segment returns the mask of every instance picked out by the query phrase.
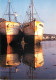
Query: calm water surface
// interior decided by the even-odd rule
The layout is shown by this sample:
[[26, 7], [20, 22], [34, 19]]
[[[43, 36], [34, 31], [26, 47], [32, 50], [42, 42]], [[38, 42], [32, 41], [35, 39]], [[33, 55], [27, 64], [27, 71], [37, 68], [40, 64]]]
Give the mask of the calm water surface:
[[7, 47], [1, 46], [0, 49], [0, 78], [3, 79], [56, 79], [56, 41], [44, 41], [46, 42], [42, 41], [40, 46], [36, 45], [32, 46], [34, 45], [22, 45], [16, 44], [18, 45], [13, 45], [9, 46], [9, 44]]

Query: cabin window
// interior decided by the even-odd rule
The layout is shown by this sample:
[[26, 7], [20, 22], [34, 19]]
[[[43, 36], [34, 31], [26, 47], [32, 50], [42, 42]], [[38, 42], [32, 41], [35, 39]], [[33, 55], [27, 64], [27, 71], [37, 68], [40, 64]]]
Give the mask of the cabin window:
[[39, 25], [43, 27], [42, 23], [41, 25], [40, 23]]

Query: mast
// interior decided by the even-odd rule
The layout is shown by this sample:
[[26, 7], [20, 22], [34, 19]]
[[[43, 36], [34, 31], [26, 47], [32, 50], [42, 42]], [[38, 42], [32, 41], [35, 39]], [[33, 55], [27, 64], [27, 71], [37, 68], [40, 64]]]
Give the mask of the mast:
[[17, 16], [15, 11], [12, 15], [10, 12], [10, 0], [8, 0], [8, 3], [9, 9], [7, 14], [3, 14], [6, 15], [8, 15], [9, 19], [10, 22], [11, 20], [11, 16], [15, 16], [15, 20], [17, 23], [17, 19], [16, 16]]
[[10, 16], [10, 0], [8, 0], [9, 6], [9, 21], [11, 21]]
[[15, 18], [16, 23], [17, 21], [17, 17], [15, 16], [17, 16], [16, 12], [14, 12]]
[[32, 8], [32, 22], [33, 20], [33, 0], [31, 0]]

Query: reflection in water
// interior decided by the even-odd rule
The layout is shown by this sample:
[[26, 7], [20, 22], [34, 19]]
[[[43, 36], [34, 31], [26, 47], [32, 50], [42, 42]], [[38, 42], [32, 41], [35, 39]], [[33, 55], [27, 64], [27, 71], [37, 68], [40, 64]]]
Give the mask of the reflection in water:
[[42, 45], [37, 45], [31, 46], [27, 45], [29, 46], [25, 45], [23, 58], [23, 63], [28, 65], [34, 68], [37, 68], [43, 66], [44, 62], [43, 55]]
[[18, 54], [13, 54], [13, 51], [11, 46], [9, 45], [7, 46], [7, 50], [6, 61], [6, 65], [8, 65], [15, 66], [20, 64], [20, 60], [19, 59]]
[[[7, 46], [7, 48], [4, 48], [5, 52], [4, 51], [1, 51], [2, 52], [0, 56], [0, 71], [1, 71], [1, 75], [0, 76], [1, 79], [8, 79], [9, 78], [9, 79], [13, 79], [11, 78], [12, 73], [16, 73], [18, 71], [18, 68], [17, 68], [20, 64], [21, 63], [21, 59], [22, 57], [21, 57], [22, 56], [22, 47], [20, 45], [16, 45], [16, 46], [14, 45], [14, 46], [11, 46], [9, 45]], [[13, 68], [14, 66], [15, 69], [12, 71]], [[2, 70], [2, 68], [4, 69]], [[3, 73], [4, 73], [4, 76]], [[19, 46], [20, 46], [20, 47]], [[5, 72], [5, 73], [4, 73]], [[6, 73], [7, 73], [7, 74]], [[5, 74], [6, 74], [6, 75]], [[9, 76], [8, 76], [9, 75]]]
[[41, 45], [39, 46], [35, 45], [35, 49], [33, 50], [35, 50], [34, 54], [35, 58], [35, 68], [37, 68], [43, 66], [44, 63], [43, 54], [42, 46]]
[[[22, 49], [22, 47], [20, 51], [20, 48], [16, 45], [15, 47], [11, 47], [9, 44], [7, 47], [7, 53], [2, 54], [1, 52], [2, 55], [0, 55], [1, 56], [0, 59], [1, 57], [0, 62], [0, 66], [7, 66], [5, 67], [11, 66], [11, 67], [19, 65], [21, 63], [21, 59], [22, 51], [21, 53]], [[21, 47], [21, 46], [20, 45], [20, 47]]]
[[43, 55], [42, 45], [33, 45], [35, 46], [29, 45], [25, 45], [24, 49], [24, 53], [22, 62], [27, 65], [29, 66], [29, 70], [27, 72], [27, 76], [31, 79], [35, 78], [34, 77], [34, 72], [33, 71], [37, 68], [43, 66], [44, 62]]
[[[12, 78], [13, 80], [13, 77], [11, 77], [12, 73], [15, 73], [16, 73], [16, 76], [19, 77], [18, 74], [20, 74], [16, 72], [18, 72], [18, 69], [19, 65], [23, 63], [23, 64], [27, 65], [29, 70], [27, 70], [27, 76], [30, 78], [33, 78], [33, 70], [34, 70], [39, 67], [43, 66], [44, 63], [43, 54], [42, 46], [40, 45], [41, 46], [33, 45], [35, 46], [31, 45], [25, 45], [23, 49], [21, 45], [10, 45], [12, 46], [8, 45], [5, 52], [7, 53], [1, 54], [0, 61], [0, 68], [5, 67], [3, 68], [9, 69], [9, 71], [8, 73], [6, 72], [8, 74], [9, 72], [9, 75], [10, 76], [6, 75], [8, 78]], [[22, 69], [24, 65], [21, 65], [21, 71]], [[12, 71], [13, 68], [15, 68], [15, 72], [13, 69], [13, 72]], [[3, 75], [4, 76], [5, 76], [5, 74]], [[13, 75], [13, 76], [14, 76], [15, 75]], [[22, 77], [22, 76], [21, 75], [21, 77]], [[30, 76], [31, 76], [32, 77], [30, 77]], [[1, 76], [2, 76], [2, 75], [1, 75]]]
[[[2, 46], [0, 46], [1, 51], [0, 56], [0, 78], [5, 79], [3, 78], [10, 79], [16, 79], [14, 80], [19, 79], [56, 79], [56, 66], [55, 68], [56, 64], [56, 55], [55, 57], [56, 53], [56, 41], [46, 41], [48, 42], [44, 42], [40, 43], [43, 44], [39, 46], [35, 45], [34, 46], [32, 45], [26, 45], [26, 44], [22, 46], [18, 44], [17, 45], [15, 44], [14, 46], [14, 44], [10, 46], [5, 47], [4, 45]], [[46, 44], [48, 44], [48, 47], [46, 47]], [[43, 51], [42, 49], [43, 46]], [[43, 56], [44, 54], [44, 58]]]

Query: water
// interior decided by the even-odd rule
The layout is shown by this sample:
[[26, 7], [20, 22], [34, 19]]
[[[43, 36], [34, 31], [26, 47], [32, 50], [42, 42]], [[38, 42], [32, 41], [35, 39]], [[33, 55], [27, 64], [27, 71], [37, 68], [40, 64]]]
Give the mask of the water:
[[0, 48], [0, 78], [3, 79], [32, 79], [30, 80], [35, 79], [56, 79], [56, 41], [42, 41], [40, 46], [34, 45], [35, 46], [31, 45], [22, 45], [16, 44], [18, 45], [13, 45], [5, 47], [4, 46]]

